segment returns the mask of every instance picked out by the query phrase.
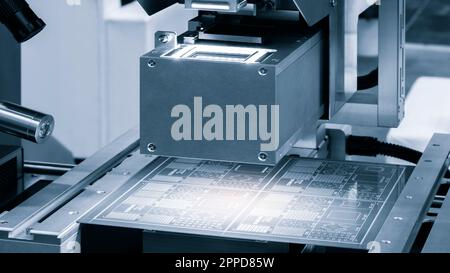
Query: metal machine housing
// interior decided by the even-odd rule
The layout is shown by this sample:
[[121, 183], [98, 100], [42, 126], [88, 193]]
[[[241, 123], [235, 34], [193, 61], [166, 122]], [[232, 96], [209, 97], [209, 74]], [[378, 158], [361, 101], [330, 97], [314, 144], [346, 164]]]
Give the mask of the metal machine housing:
[[[198, 41], [193, 45], [184, 44], [158, 47], [141, 58], [141, 121], [140, 125], [141, 139], [141, 152], [145, 154], [230, 161], [238, 159], [242, 162], [275, 164], [287, 154], [306, 128], [313, 127], [324, 113], [323, 96], [326, 89], [325, 70], [326, 64], [325, 60], [323, 34], [318, 28], [309, 28], [270, 38], [269, 42], [262, 44], [238, 44], [241, 47], [273, 50], [269, 56], [253, 63], [217, 60], [200, 60], [193, 58], [171, 58], [172, 51], [188, 46], [213, 46], [233, 47], [237, 44], [215, 41]], [[171, 128], [176, 119], [171, 117], [171, 109], [177, 105], [188, 105], [194, 113], [193, 97], [202, 98], [203, 105], [217, 105], [225, 110], [227, 106], [241, 105], [245, 107], [250, 105], [271, 107], [275, 105], [279, 106], [279, 145], [275, 151], [261, 151], [261, 140], [248, 141], [250, 133], [246, 132], [246, 141], [239, 140], [236, 135], [234, 140], [214, 140], [210, 141], [200, 138], [179, 141], [172, 139]], [[179, 41], [188, 40], [191, 36], [187, 33], [179, 37]], [[238, 129], [238, 122], [234, 122], [235, 136]], [[268, 123], [272, 126], [269, 114]], [[245, 123], [249, 123], [248, 115]], [[208, 121], [204, 117], [203, 122]]]

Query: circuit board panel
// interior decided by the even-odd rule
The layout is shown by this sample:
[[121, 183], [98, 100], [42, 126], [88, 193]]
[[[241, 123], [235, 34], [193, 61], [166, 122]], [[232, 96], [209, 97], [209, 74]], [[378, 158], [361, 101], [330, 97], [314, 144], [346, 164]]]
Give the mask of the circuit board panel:
[[399, 166], [362, 163], [341, 162], [309, 159], [288, 158], [275, 167], [269, 166], [234, 163], [169, 158], [160, 166], [141, 179], [97, 215], [96, 220], [146, 229], [182, 233], [294, 243], [356, 248], [364, 248], [366, 243], [371, 240], [378, 222], [383, 221], [383, 215], [390, 209], [389, 205], [400, 191], [405, 179], [405, 168]]

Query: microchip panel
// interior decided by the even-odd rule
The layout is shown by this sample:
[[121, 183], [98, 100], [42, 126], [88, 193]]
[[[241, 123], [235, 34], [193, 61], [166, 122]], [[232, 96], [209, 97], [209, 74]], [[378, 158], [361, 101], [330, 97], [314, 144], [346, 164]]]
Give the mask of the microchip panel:
[[149, 173], [135, 182], [131, 188], [123, 189], [123, 194], [98, 214], [95, 218], [100, 221], [138, 228], [181, 233], [293, 243], [356, 248], [363, 248], [376, 235], [376, 231], [402, 187], [405, 179], [405, 168], [400, 166], [293, 158], [286, 158], [277, 167], [270, 166], [185, 159], [167, 158], [163, 164], [156, 169], [149, 167]]

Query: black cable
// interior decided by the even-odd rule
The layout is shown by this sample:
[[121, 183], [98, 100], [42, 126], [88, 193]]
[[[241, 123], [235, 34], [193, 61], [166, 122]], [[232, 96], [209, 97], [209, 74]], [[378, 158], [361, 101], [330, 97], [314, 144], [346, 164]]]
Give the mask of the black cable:
[[346, 146], [346, 151], [348, 155], [370, 156], [374, 157], [378, 155], [383, 155], [401, 159], [412, 163], [417, 164], [422, 156], [421, 152], [405, 147], [389, 143], [382, 142], [377, 139], [372, 137], [356, 136], [348, 136]]
[[377, 67], [376, 69], [372, 71], [368, 74], [363, 76], [359, 76], [358, 79], [358, 83], [357, 89], [360, 90], [364, 90], [372, 88], [378, 86], [378, 74], [379, 72]]

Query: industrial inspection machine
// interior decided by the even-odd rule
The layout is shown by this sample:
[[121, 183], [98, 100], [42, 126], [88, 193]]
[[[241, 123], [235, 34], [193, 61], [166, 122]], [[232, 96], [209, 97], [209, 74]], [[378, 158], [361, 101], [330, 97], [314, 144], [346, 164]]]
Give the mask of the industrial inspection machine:
[[[450, 149], [450, 136], [436, 134], [423, 154], [368, 138], [350, 137], [347, 125], [382, 127], [398, 127], [404, 115], [405, 85], [404, 39], [405, 0], [360, 1], [356, 0], [254, 0], [184, 0], [185, 8], [199, 10], [198, 16], [188, 22], [188, 31], [180, 35], [164, 30], [155, 33], [156, 47], [140, 59], [141, 75], [140, 128], [129, 132], [12, 209], [0, 215], [0, 251], [49, 252], [97, 252], [120, 251], [169, 252], [309, 252], [342, 249], [349, 251], [396, 252], [420, 251], [429, 252], [449, 250], [450, 244], [445, 237], [448, 181], [445, 177]], [[365, 85], [372, 88], [358, 91], [358, 76], [349, 68], [357, 59], [357, 53], [346, 49], [355, 46], [354, 33], [360, 14], [374, 4], [379, 12], [378, 65]], [[415, 167], [345, 160], [347, 154], [395, 156], [416, 163]], [[151, 15], [179, 1], [142, 1], [141, 5]], [[425, 223], [435, 223], [427, 232]]]

